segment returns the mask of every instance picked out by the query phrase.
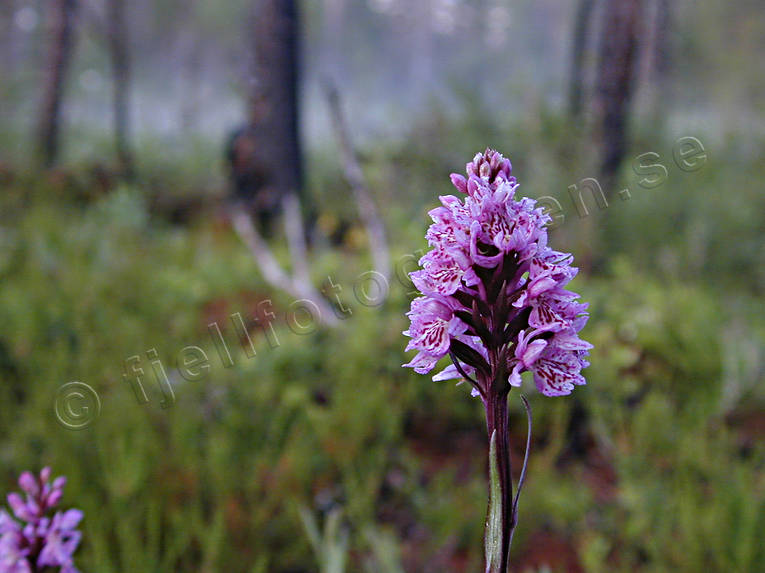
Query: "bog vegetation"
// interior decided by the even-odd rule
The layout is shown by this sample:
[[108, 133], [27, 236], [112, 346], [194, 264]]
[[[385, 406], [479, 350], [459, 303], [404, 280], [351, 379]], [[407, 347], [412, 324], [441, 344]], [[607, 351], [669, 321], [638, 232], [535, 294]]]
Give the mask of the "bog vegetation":
[[[0, 306], [2, 483], [11, 484], [19, 469], [48, 463], [69, 477], [67, 499], [85, 511], [80, 568], [95, 571], [243, 570], [278, 571], [312, 570], [330, 547], [346, 556], [352, 571], [474, 570], [479, 567], [485, 490], [484, 430], [480, 405], [464, 386], [438, 385], [401, 368], [409, 290], [394, 279], [384, 305], [369, 308], [356, 302], [351, 284], [370, 264], [352, 229], [335, 250], [316, 248], [315, 281], [331, 275], [352, 314], [337, 328], [297, 336], [282, 319], [274, 322], [277, 344], [251, 324], [257, 356], [248, 357], [228, 317], [234, 312], [252, 320], [261, 301], [271, 300], [277, 317], [284, 317], [291, 300], [262, 283], [245, 248], [211, 207], [196, 207], [181, 226], [156, 204], [157, 191], [187, 184], [163, 172], [154, 181], [95, 192], [87, 169], [75, 166], [55, 175], [20, 172], [3, 184]], [[762, 312], [762, 254], [758, 238], [764, 199], [745, 182], [764, 164], [725, 145], [714, 148], [703, 171], [671, 178], [658, 190], [640, 190], [601, 213], [591, 204], [599, 241], [610, 253], [574, 280], [593, 310], [586, 336], [595, 343], [587, 386], [569, 401], [542, 400], [528, 391], [537, 419], [534, 452], [516, 547], [519, 567], [598, 571], [757, 571], [765, 564], [759, 533], [764, 525], [762, 423], [765, 322]], [[470, 130], [481, 118], [466, 118], [464, 122], [432, 121], [413, 130], [410, 141], [369, 149], [365, 169], [383, 204], [395, 260], [421, 245], [425, 209], [449, 188], [443, 174], [488, 134]], [[568, 146], [559, 120], [551, 117], [490, 132], [487, 143], [509, 142], [526, 193], [542, 195], [555, 188], [560, 202], [567, 201], [565, 186], [577, 177], [557, 154]], [[52, 410], [57, 387], [73, 379], [90, 384], [101, 395], [102, 414], [89, 428], [75, 432], [60, 427]], [[176, 403], [165, 409], [147, 357], [142, 360], [149, 403], [140, 404], [123, 376], [126, 359], [156, 349], [170, 375]], [[316, 169], [308, 190], [325, 205], [342, 204], [347, 190], [338, 172]], [[191, 382], [178, 375], [174, 357], [186, 346], [198, 345], [211, 357], [208, 376]], [[572, 214], [552, 233], [555, 243], [575, 245], [588, 220]], [[218, 321], [235, 364], [227, 369], [219, 359], [207, 325]], [[511, 402], [516, 451], [521, 455], [525, 430], [520, 403]], [[329, 533], [313, 551], [303, 521]], [[340, 215], [327, 207], [318, 217], [327, 221]], [[312, 156], [312, 164], [326, 164], [320, 150]]]

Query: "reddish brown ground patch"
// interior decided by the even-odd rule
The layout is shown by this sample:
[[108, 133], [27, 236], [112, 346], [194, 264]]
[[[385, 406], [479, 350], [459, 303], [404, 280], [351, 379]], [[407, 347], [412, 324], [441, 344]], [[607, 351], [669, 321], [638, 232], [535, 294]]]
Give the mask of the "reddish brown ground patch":
[[546, 565], [554, 572], [579, 573], [584, 571], [579, 561], [577, 552], [572, 542], [556, 532], [545, 530], [538, 530], [530, 535], [525, 544], [525, 551], [515, 560], [515, 564], [510, 567], [514, 571], [537, 570]]

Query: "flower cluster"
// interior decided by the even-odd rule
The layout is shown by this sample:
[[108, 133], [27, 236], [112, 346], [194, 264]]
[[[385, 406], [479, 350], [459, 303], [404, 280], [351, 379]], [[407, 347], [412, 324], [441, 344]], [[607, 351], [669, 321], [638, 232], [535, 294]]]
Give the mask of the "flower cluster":
[[26, 495], [25, 499], [19, 493], [10, 493], [7, 498], [8, 503], [18, 521], [14, 519], [4, 510], [0, 509], [0, 573], [30, 573], [50, 567], [59, 567], [60, 573], [79, 573], [74, 565], [72, 556], [80, 542], [81, 534], [76, 528], [83, 516], [82, 511], [75, 509], [57, 512], [50, 518], [49, 513], [61, 500], [66, 478], [58, 477], [50, 483], [51, 469], [46, 467], [40, 473], [38, 477], [29, 472], [22, 473], [18, 481], [20, 487]]
[[453, 362], [433, 380], [464, 378], [474, 384], [473, 393], [486, 401], [489, 393], [506, 394], [512, 386], [521, 386], [521, 372], [532, 371], [538, 391], [549, 396], [567, 395], [577, 385], [586, 383], [580, 371], [589, 364], [585, 359], [591, 346], [577, 335], [587, 321], [586, 304], [577, 302], [578, 295], [564, 288], [578, 270], [571, 266], [573, 256], [548, 248], [546, 224], [551, 220], [531, 198], [514, 199], [518, 186], [509, 161], [496, 151], [486, 149], [467, 164], [467, 178], [456, 173], [451, 176], [452, 184], [465, 196], [464, 201], [453, 195], [439, 197], [442, 205], [429, 212], [433, 220], [426, 237], [432, 249], [420, 259], [421, 269], [410, 274], [415, 286], [424, 296], [413, 300], [409, 314], [412, 326], [404, 333], [411, 338], [406, 350], [418, 350], [417, 355], [406, 365], [423, 374], [431, 371], [440, 359], [449, 353]]

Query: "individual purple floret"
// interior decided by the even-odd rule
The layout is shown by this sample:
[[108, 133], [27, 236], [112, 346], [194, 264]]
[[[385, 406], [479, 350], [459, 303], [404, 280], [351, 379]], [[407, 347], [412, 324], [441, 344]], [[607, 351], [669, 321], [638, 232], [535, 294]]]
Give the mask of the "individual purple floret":
[[[576, 386], [586, 383], [580, 371], [590, 364], [586, 360], [591, 345], [577, 335], [587, 322], [586, 304], [577, 302], [579, 295], [565, 288], [578, 271], [572, 264], [572, 255], [548, 248], [546, 224], [552, 219], [531, 198], [514, 198], [518, 187], [509, 161], [496, 151], [486, 149], [467, 164], [467, 177], [453, 173], [450, 180], [465, 199], [450, 195], [440, 197], [441, 206], [429, 211], [433, 222], [425, 235], [432, 249], [419, 260], [422, 269], [409, 274], [422, 296], [413, 301], [408, 315], [412, 325], [403, 333], [411, 338], [406, 349], [418, 352], [406, 366], [422, 374], [430, 372], [443, 357], [449, 355], [453, 363], [434, 376], [433, 380], [462, 379], [471, 383], [473, 395], [481, 398], [486, 411], [490, 457], [490, 501], [486, 527], [486, 573], [506, 573], [510, 544], [517, 519], [518, 498], [525, 474], [527, 455], [515, 499], [512, 493], [507, 398], [511, 388], [521, 386], [523, 372], [531, 371], [538, 391], [547, 396], [569, 395]], [[524, 397], [530, 434], [531, 411]]]
[[66, 478], [60, 476], [50, 483], [51, 471], [47, 466], [40, 473], [39, 478], [28, 472], [22, 473], [17, 483], [26, 496], [11, 492], [6, 499], [16, 519], [12, 518], [7, 511], [0, 509], [0, 573], [34, 573], [43, 571], [50, 567], [59, 567], [60, 573], [79, 573], [73, 563], [73, 555], [81, 539], [81, 532], [76, 529], [83, 516], [81, 510], [71, 509], [63, 512], [59, 510], [50, 518], [51, 510], [57, 506], [62, 496]]

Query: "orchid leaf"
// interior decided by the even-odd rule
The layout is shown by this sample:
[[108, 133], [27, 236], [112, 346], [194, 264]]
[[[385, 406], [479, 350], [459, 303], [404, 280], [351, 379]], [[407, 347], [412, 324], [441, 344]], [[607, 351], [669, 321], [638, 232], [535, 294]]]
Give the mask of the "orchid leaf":
[[485, 545], [486, 573], [501, 573], [502, 551], [502, 543], [503, 529], [502, 518], [503, 514], [501, 485], [498, 466], [496, 442], [496, 430], [494, 430], [491, 437], [489, 456], [490, 483], [489, 494], [489, 503], [485, 534]]

